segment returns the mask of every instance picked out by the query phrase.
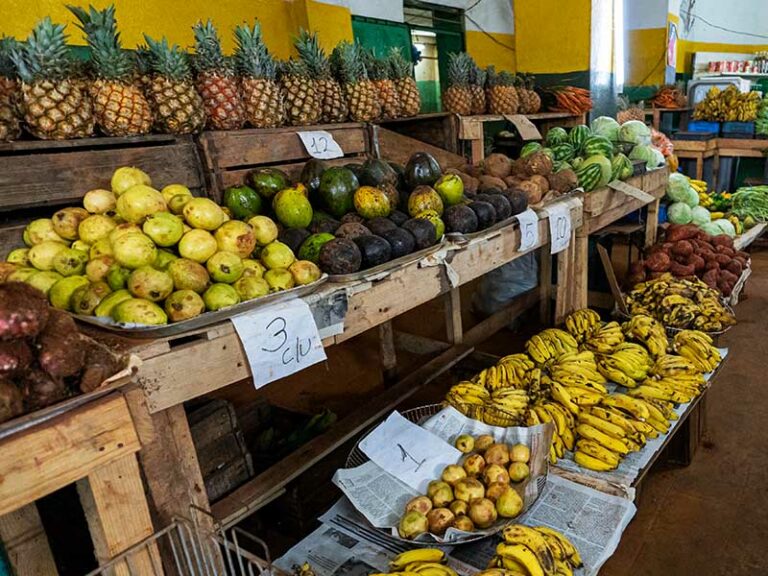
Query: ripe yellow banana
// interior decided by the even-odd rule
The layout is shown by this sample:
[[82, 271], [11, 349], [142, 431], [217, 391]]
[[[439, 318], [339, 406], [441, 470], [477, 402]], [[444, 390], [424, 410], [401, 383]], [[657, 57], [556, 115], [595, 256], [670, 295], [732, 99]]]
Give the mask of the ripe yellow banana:
[[392, 570], [400, 570], [404, 568], [409, 564], [416, 562], [436, 562], [441, 563], [445, 561], [446, 557], [444, 551], [436, 548], [420, 548], [409, 550], [398, 555], [390, 561], [389, 565]]
[[621, 439], [626, 437], [626, 432], [622, 427], [590, 413], [582, 412], [579, 416], [579, 423], [583, 423], [592, 426], [614, 438]]
[[607, 471], [615, 469], [617, 467], [606, 463], [583, 452], [577, 450], [574, 454], [574, 460], [578, 465], [591, 470], [598, 471]]
[[645, 403], [624, 394], [612, 394], [603, 398], [602, 405], [614, 407], [630, 414], [637, 420], [644, 421], [649, 417], [649, 410]]
[[585, 439], [580, 439], [576, 444], [576, 450], [582, 452], [607, 464], [613, 467], [617, 467], [621, 460], [621, 456], [618, 454], [606, 448], [593, 440]]
[[572, 414], [577, 415], [579, 412], [579, 408], [573, 401], [570, 396], [564, 388], [556, 382], [550, 381], [550, 387], [553, 398], [569, 410]]
[[515, 561], [524, 567], [529, 576], [547, 576], [533, 551], [523, 544], [509, 544], [502, 542], [497, 547], [497, 555], [503, 558], [509, 558]]
[[629, 453], [626, 443], [619, 439], [614, 438], [594, 427], [583, 423], [577, 426], [576, 431], [579, 436], [585, 438], [593, 440], [606, 448], [623, 456]]
[[549, 527], [541, 525], [534, 528], [542, 533], [558, 540], [561, 546], [565, 551], [570, 561], [574, 566], [579, 567], [583, 565], [582, 560], [578, 551], [574, 545], [561, 533]]
[[554, 570], [554, 558], [543, 536], [537, 531], [529, 527], [522, 524], [513, 524], [504, 528], [502, 535], [504, 541], [508, 544], [521, 544], [528, 547], [535, 555], [540, 566], [546, 574], [551, 574]]

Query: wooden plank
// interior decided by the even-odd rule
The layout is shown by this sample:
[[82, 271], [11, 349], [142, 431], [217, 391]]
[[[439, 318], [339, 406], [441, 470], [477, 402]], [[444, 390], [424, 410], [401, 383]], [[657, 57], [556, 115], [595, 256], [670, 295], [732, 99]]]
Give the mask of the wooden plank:
[[446, 335], [449, 342], [453, 344], [460, 344], [463, 339], [462, 312], [460, 288], [456, 287], [449, 290], [444, 296]]
[[381, 360], [385, 381], [390, 381], [397, 375], [397, 357], [395, 347], [393, 326], [391, 321], [382, 323], [379, 327], [379, 344]]
[[625, 200], [621, 205], [605, 211], [595, 217], [587, 219], [585, 227], [588, 234], [592, 234], [613, 223], [627, 215], [641, 208], [647, 204], [635, 198], [629, 198], [624, 195]]
[[644, 246], [648, 248], [656, 242], [658, 230], [658, 217], [660, 202], [658, 199], [647, 205], [647, 218], [646, 222]]
[[378, 125], [387, 129], [404, 135], [453, 153], [459, 153], [457, 133], [458, 127], [458, 117], [452, 113], [440, 112], [442, 113], [421, 114], [414, 117], [377, 121]]
[[[231, 170], [227, 170], [217, 173], [218, 186], [224, 189], [231, 186], [239, 185], [244, 183], [247, 175], [255, 168], [253, 166], [245, 168]], [[288, 164], [282, 164], [271, 166], [285, 172], [291, 180], [297, 180], [305, 164], [305, 160]], [[346, 156], [342, 158], [328, 160], [324, 161], [328, 166], [338, 166], [357, 161], [361, 162], [365, 160], [365, 156]]]
[[557, 276], [558, 282], [556, 291], [555, 312], [555, 324], [557, 325], [562, 323], [567, 315], [573, 310], [573, 302], [574, 290], [572, 285], [575, 265], [576, 237], [576, 229], [572, 229], [570, 241], [568, 247], [557, 254], [557, 268], [558, 272]]
[[376, 131], [380, 156], [404, 165], [414, 152], [427, 152], [434, 156], [443, 169], [451, 167], [460, 167], [466, 164], [466, 159], [462, 156], [453, 153], [438, 147], [379, 126]]
[[[154, 531], [147, 504], [138, 464], [134, 454], [129, 454], [92, 471], [87, 478], [78, 482], [78, 490], [94, 545], [95, 556], [101, 566], [118, 555], [152, 535]], [[148, 548], [138, 550], [116, 565], [114, 572], [116, 576], [135, 574], [163, 574], [159, 553], [156, 545], [152, 544]]]
[[87, 476], [94, 470], [124, 456], [135, 453], [141, 448], [124, 398], [118, 394], [113, 394], [0, 442], [0, 451], [3, 455], [0, 465], [0, 515], [8, 513], [81, 478]]
[[545, 245], [540, 249], [539, 272], [539, 296], [540, 310], [539, 308], [540, 322], [547, 327], [551, 321], [551, 305], [552, 283], [552, 255], [551, 257], [549, 246]]
[[589, 255], [588, 251], [589, 239], [588, 234], [581, 228], [576, 231], [574, 253], [573, 288], [573, 309], [587, 308], [588, 304], [588, 267]]
[[762, 236], [768, 226], [766, 223], [759, 223], [739, 236], [734, 239], [734, 246], [736, 250], [744, 250], [757, 239]]
[[[592, 216], [598, 215], [610, 209], [621, 205], [625, 202], [626, 198], [625, 194], [607, 186], [595, 189], [584, 196], [584, 212]], [[625, 182], [630, 185], [643, 190], [647, 190], [643, 185], [643, 176], [639, 175], [628, 178]]]
[[42, 523], [35, 504], [30, 503], [10, 513], [0, 516], [0, 540], [12, 567], [14, 576], [56, 576], [58, 572]]
[[234, 492], [213, 505], [212, 510], [216, 519], [226, 527], [238, 522], [259, 508], [277, 491], [281, 490], [290, 482], [344, 443], [366, 429], [420, 389], [446, 371], [472, 352], [472, 348], [464, 344], [450, 348], [415, 371], [411, 374], [334, 425], [329, 431], [305, 444], [288, 457], [285, 458]]

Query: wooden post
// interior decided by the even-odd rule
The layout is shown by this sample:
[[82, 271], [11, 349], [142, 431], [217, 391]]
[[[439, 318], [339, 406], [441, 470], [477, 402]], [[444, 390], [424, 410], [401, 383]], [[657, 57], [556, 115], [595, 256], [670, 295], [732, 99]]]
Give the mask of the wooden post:
[[544, 325], [548, 325], [551, 321], [551, 299], [552, 277], [552, 257], [550, 253], [550, 245], [546, 244], [540, 248], [540, 269], [539, 273], [540, 277], [539, 285], [540, 289], [540, 320]]
[[378, 328], [379, 333], [381, 361], [385, 382], [393, 381], [396, 377], [397, 373], [397, 359], [394, 340], [394, 333], [391, 320], [380, 324]]
[[574, 262], [576, 239], [575, 240], [576, 231], [572, 229], [570, 241], [568, 247], [557, 254], [557, 283], [555, 309], [555, 324], [560, 324], [564, 319], [573, 309], [574, 290], [572, 285], [574, 268]]
[[575, 238], [574, 257], [574, 280], [573, 309], [580, 309], [588, 306], [588, 271], [589, 249], [589, 237], [586, 232], [586, 228], [582, 227], [577, 230]]
[[445, 312], [446, 334], [448, 341], [453, 344], [460, 344], [463, 340], [463, 332], [461, 312], [461, 303], [460, 288], [456, 287], [451, 289], [444, 297]]
[[658, 222], [658, 217], [660, 201], [658, 199], [647, 205], [647, 218], [645, 232], [645, 239], [644, 246], [647, 248], [654, 244], [657, 238]]
[[0, 540], [3, 544], [15, 576], [56, 576], [58, 572], [35, 504], [31, 503], [16, 510], [0, 517]]
[[700, 152], [696, 154], [696, 180], [703, 180], [704, 152]]

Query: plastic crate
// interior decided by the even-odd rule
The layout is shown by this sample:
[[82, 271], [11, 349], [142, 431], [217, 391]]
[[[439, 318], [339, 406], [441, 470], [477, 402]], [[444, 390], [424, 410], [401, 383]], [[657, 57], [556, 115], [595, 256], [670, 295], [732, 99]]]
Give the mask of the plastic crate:
[[719, 122], [714, 122], [702, 121], [698, 120], [696, 121], [692, 121], [688, 123], [687, 131], [690, 132], [711, 133], [716, 135], [719, 134], [721, 125]]
[[658, 216], [658, 224], [662, 224], [666, 222], [667, 222], [667, 205], [665, 204], [660, 204], [657, 216]]
[[722, 133], [731, 136], [737, 135], [736, 137], [743, 136], [752, 137], [755, 133], [755, 122], [724, 122], [722, 125]]

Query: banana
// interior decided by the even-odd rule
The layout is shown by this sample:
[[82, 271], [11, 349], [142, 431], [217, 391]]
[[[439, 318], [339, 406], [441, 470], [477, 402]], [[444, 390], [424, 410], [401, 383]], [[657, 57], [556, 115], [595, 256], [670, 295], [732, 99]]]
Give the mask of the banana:
[[576, 567], [581, 567], [583, 563], [579, 553], [575, 546], [561, 533], [549, 527], [541, 525], [534, 527], [534, 529], [559, 541], [560, 545], [565, 551], [571, 563]]
[[580, 407], [587, 407], [596, 405], [601, 401], [604, 395], [594, 391], [576, 387], [570, 387], [566, 386], [565, 389], [575, 404]]
[[556, 563], [559, 561], [568, 561], [569, 558], [568, 554], [561, 544], [559, 540], [553, 536], [536, 529], [541, 534], [550, 550]]
[[595, 458], [615, 468], [619, 465], [621, 459], [620, 455], [606, 448], [593, 440], [585, 439], [580, 439], [576, 444], [576, 450]]
[[575, 437], [571, 428], [566, 428], [561, 436], [564, 445], [567, 450], [572, 451], [574, 447], [575, 443]]
[[565, 451], [565, 446], [563, 441], [559, 434], [555, 432], [553, 435], [553, 444], [557, 458], [563, 458]]
[[595, 471], [607, 471], [615, 469], [617, 467], [606, 463], [583, 452], [577, 450], [574, 454], [574, 461], [580, 466]]
[[529, 576], [548, 576], [554, 572], [552, 571], [545, 573], [545, 572], [534, 552], [524, 544], [508, 544], [504, 542], [497, 545], [497, 555], [503, 558], [509, 558], [516, 561], [518, 564], [522, 565]]
[[629, 450], [626, 445], [622, 440], [615, 438], [588, 424], [582, 424], [577, 425], [576, 431], [579, 436], [585, 438], [593, 440], [606, 448], [623, 456], [628, 454]]
[[502, 537], [507, 544], [521, 544], [528, 547], [535, 555], [539, 564], [546, 574], [551, 574], [554, 570], [554, 558], [542, 534], [530, 527], [520, 524], [513, 524], [504, 528], [502, 532]]
[[535, 426], [541, 424], [542, 422], [538, 416], [538, 415], [533, 407], [532, 407], [527, 410], [526, 414], [526, 418], [525, 422], [527, 426]]
[[579, 423], [587, 424], [605, 433], [614, 438], [621, 439], [627, 436], [623, 428], [608, 421], [589, 413], [583, 412], [579, 416]]
[[633, 422], [630, 422], [628, 418], [622, 414], [609, 408], [599, 406], [595, 406], [589, 409], [589, 414], [601, 419], [621, 428], [624, 432], [624, 436], [634, 433], [636, 429]]
[[427, 562], [423, 563], [413, 563], [412, 571], [423, 576], [457, 576], [456, 572], [451, 568], [439, 562]]
[[557, 429], [558, 435], [563, 436], [565, 430], [567, 430], [567, 424], [564, 416], [552, 403], [548, 403], [543, 405], [543, 409], [547, 411], [551, 416], [555, 424]]
[[436, 548], [420, 548], [406, 551], [398, 555], [390, 561], [389, 565], [392, 570], [400, 570], [409, 564], [416, 562], [436, 562], [440, 563], [445, 562], [446, 558], [444, 551]]
[[522, 574], [523, 576], [527, 576], [527, 570], [525, 566], [518, 562], [510, 558], [500, 558], [501, 564], [505, 572], [504, 576], [508, 576], [511, 574]]
[[552, 393], [552, 397], [558, 402], [568, 409], [572, 414], [577, 415], [579, 412], [579, 407], [575, 404], [566, 390], [556, 382], [552, 381], [550, 383], [550, 388]]
[[611, 394], [603, 399], [602, 404], [606, 406], [612, 406], [630, 414], [636, 419], [642, 421], [649, 417], [649, 411], [645, 403], [624, 394]]

